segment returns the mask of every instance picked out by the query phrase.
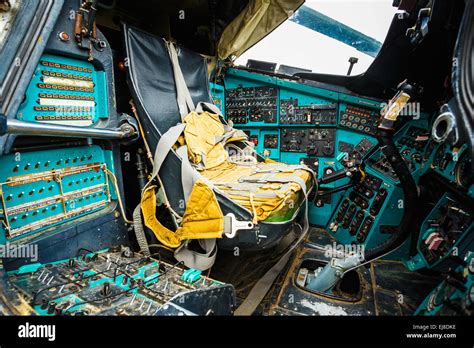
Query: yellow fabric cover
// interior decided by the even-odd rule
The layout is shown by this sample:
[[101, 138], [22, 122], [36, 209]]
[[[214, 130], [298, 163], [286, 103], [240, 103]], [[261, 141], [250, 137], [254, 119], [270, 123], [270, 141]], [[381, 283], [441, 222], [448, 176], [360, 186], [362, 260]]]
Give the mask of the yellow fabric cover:
[[233, 55], [237, 57], [262, 39], [271, 32], [293, 14], [304, 2], [304, 0], [250, 0], [248, 4], [245, 8], [224, 30], [219, 40], [217, 49], [218, 57], [223, 60]]
[[222, 163], [227, 159], [227, 154], [222, 144], [216, 144], [216, 137], [220, 135], [224, 134], [224, 127], [217, 114], [213, 114], [206, 112], [199, 114], [196, 112], [190, 112], [185, 118], [186, 127], [184, 131], [185, 142], [188, 147], [188, 155], [191, 163], [197, 164], [203, 161], [206, 168], [211, 168], [217, 166]]
[[192, 239], [221, 238], [224, 227], [224, 218], [216, 197], [214, 191], [207, 186], [202, 180], [197, 180], [194, 185], [192, 191], [188, 200], [181, 227], [178, 229], [177, 234], [181, 240]]
[[[278, 209], [279, 215], [283, 215], [298, 205], [303, 198], [300, 193], [300, 185], [294, 182], [285, 185], [281, 183], [260, 183], [248, 185], [253, 190], [235, 190], [232, 186], [238, 185], [241, 178], [251, 176], [256, 178], [261, 177], [266, 173], [254, 173], [255, 169], [266, 164], [278, 164], [278, 162], [268, 159], [262, 164], [249, 166], [236, 164], [229, 161], [229, 156], [222, 143], [217, 141], [225, 134], [225, 129], [220, 119], [219, 115], [206, 112], [201, 113], [191, 112], [184, 119], [186, 126], [184, 132], [184, 138], [178, 139], [179, 146], [188, 145], [188, 154], [190, 162], [203, 165], [203, 169], [200, 173], [238, 204], [252, 212], [254, 216], [253, 223], [265, 220]], [[278, 178], [283, 178], [293, 175], [297, 175], [310, 185], [311, 181], [311, 174], [304, 170], [294, 170], [288, 165], [284, 172], [274, 174]], [[270, 198], [258, 196], [261, 192], [275, 193], [275, 197]], [[232, 137], [226, 143], [244, 139]]]
[[[223, 145], [232, 141], [243, 140], [239, 133], [223, 125], [218, 115], [207, 112], [199, 113], [191, 112], [184, 119], [186, 126], [182, 135], [175, 144], [175, 148], [187, 144], [189, 161], [201, 167], [200, 174], [211, 182], [219, 190], [224, 193], [236, 203], [252, 212], [254, 224], [269, 219], [273, 213], [277, 221], [284, 221], [290, 219], [304, 198], [300, 185], [291, 180], [291, 176], [297, 176], [305, 182], [308, 190], [312, 183], [311, 179], [312, 175], [309, 171], [284, 164], [268, 159], [263, 162], [248, 165], [233, 163]], [[156, 187], [152, 186], [145, 189], [142, 195], [141, 206], [145, 225], [153, 231], [160, 242], [169, 247], [178, 248], [184, 240], [195, 239], [221, 238], [224, 227], [224, 218], [218, 202], [214, 192], [203, 180], [196, 180], [187, 203], [181, 225], [175, 233], [162, 225], [156, 217]], [[272, 181], [272, 178], [289, 180], [283, 183]], [[229, 132], [227, 141], [223, 141], [226, 128]], [[251, 182], [243, 182], [244, 177], [252, 179]], [[265, 172], [269, 169], [274, 169], [272, 173]], [[252, 182], [256, 179], [263, 182]], [[276, 172], [275, 167], [280, 168]]]
[[159, 241], [166, 246], [173, 248], [179, 247], [184, 240], [193, 239], [200, 239], [221, 238], [224, 227], [224, 218], [214, 193], [202, 180], [197, 180], [194, 185], [188, 201], [181, 225], [176, 232], [174, 232], [162, 225], [156, 217], [156, 186], [150, 186], [143, 192], [141, 202], [141, 208], [145, 225], [153, 231]]
[[[297, 207], [304, 198], [299, 184], [292, 182], [287, 184], [276, 182], [269, 182], [250, 184], [245, 184], [252, 188], [254, 194], [250, 197], [250, 191], [233, 189], [233, 185], [240, 185], [239, 179], [243, 177], [261, 178], [267, 173], [254, 173], [256, 166], [245, 166], [227, 162], [217, 167], [207, 170], [202, 171], [201, 174], [212, 182], [219, 190], [223, 192], [236, 203], [255, 213], [254, 222], [263, 221], [270, 217], [274, 212], [283, 215]], [[307, 190], [311, 185], [311, 176], [310, 172], [300, 169], [293, 169], [288, 165], [288, 170], [284, 172], [276, 173], [274, 177], [281, 178], [286, 178], [292, 175], [295, 175], [303, 179], [307, 184]], [[258, 197], [257, 193], [274, 193], [275, 197], [270, 198]], [[264, 168], [266, 164], [279, 164], [275, 161], [271, 160], [258, 164], [259, 167]]]

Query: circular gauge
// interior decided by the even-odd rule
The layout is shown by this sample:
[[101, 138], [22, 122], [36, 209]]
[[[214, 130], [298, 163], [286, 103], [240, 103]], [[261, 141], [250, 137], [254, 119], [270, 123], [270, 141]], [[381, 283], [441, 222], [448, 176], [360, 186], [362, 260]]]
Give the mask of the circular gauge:
[[464, 151], [459, 160], [455, 168], [454, 172], [456, 183], [460, 186], [467, 189], [473, 182], [474, 177], [471, 169], [472, 163], [471, 157], [469, 155], [468, 151]]

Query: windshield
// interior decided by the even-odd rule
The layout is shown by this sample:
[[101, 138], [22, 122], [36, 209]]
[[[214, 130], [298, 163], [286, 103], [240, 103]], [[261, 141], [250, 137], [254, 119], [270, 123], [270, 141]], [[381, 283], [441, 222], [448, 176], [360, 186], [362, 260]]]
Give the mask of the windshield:
[[278, 63], [278, 69], [288, 71], [288, 67], [296, 67], [302, 70], [328, 74], [346, 75], [352, 64], [351, 75], [358, 74], [365, 72], [379, 52], [397, 8], [392, 6], [393, 0], [309, 0], [285, 22], [236, 60], [237, 65], [247, 65], [248, 59]]

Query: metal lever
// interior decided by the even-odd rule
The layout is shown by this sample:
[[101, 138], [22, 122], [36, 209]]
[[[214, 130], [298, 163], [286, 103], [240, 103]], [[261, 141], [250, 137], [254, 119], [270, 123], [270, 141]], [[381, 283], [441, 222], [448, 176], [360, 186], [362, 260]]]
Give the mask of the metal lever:
[[252, 222], [248, 221], [238, 221], [233, 213], [228, 213], [224, 218], [224, 226], [225, 236], [229, 238], [233, 238], [235, 237], [238, 230], [250, 230], [254, 228], [254, 224]]
[[328, 174], [319, 179], [319, 185], [330, 183], [346, 177], [352, 177], [354, 172], [358, 171], [358, 167], [351, 167], [349, 168], [345, 168], [341, 170]]
[[4, 115], [1, 120], [0, 135], [9, 134], [16, 134], [38, 136], [49, 136], [66, 137], [83, 138], [106, 139], [127, 139], [135, 136], [137, 133], [133, 126], [127, 123], [123, 123], [119, 128], [111, 129], [92, 128], [84, 127], [40, 123], [21, 121], [13, 119], [7, 119]]

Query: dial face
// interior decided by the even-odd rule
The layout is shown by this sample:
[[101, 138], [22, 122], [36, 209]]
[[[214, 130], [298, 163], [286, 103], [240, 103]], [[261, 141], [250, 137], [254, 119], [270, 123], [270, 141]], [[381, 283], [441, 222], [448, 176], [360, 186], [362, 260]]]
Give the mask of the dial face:
[[471, 157], [468, 152], [469, 151], [464, 151], [459, 160], [455, 168], [455, 179], [457, 184], [462, 187], [467, 189], [473, 183], [474, 177], [472, 170], [472, 161]]

